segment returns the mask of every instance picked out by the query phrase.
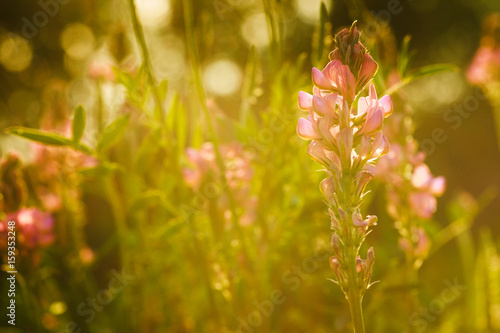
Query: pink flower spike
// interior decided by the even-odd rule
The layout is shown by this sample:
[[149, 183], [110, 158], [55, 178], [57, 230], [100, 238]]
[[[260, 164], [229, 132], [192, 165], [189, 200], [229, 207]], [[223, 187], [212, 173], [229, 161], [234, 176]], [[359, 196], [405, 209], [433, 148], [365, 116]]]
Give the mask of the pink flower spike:
[[309, 110], [309, 109], [312, 105], [312, 100], [313, 96], [312, 95], [302, 91], [301, 90], [298, 94], [298, 101], [300, 109], [307, 111]]
[[321, 116], [329, 115], [335, 113], [328, 106], [322, 98], [318, 96], [314, 95], [312, 98], [312, 103], [314, 111]]
[[384, 117], [388, 117], [392, 112], [393, 111], [393, 107], [392, 102], [389, 96], [390, 95], [384, 95], [379, 101], [380, 105], [382, 108], [384, 113]]
[[441, 196], [444, 192], [446, 187], [446, 181], [444, 177], [442, 176], [434, 178], [431, 182], [430, 187], [431, 194], [432, 193], [437, 196]]
[[320, 89], [331, 90], [334, 88], [331, 82], [325, 76], [321, 71], [314, 67], [313, 66], [312, 72], [312, 76], [313, 84]]
[[310, 121], [304, 118], [300, 118], [298, 124], [297, 128], [297, 132], [298, 136], [305, 140], [312, 140], [321, 139], [321, 136], [317, 133], [314, 130]]

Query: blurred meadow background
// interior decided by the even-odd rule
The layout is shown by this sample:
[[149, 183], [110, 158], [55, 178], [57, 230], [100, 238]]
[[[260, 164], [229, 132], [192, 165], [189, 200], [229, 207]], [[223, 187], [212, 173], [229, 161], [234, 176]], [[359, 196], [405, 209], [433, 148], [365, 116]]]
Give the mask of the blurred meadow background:
[[[319, 165], [307, 158], [307, 144], [296, 135], [297, 119], [303, 115], [296, 104], [299, 90], [312, 91], [311, 67], [324, 68], [333, 45], [331, 36], [357, 19], [363, 43], [380, 66], [374, 81], [380, 96], [390, 93], [395, 109], [383, 128], [392, 146], [387, 160], [379, 162], [386, 168], [400, 157], [423, 151], [431, 174], [447, 179], [444, 194], [413, 214], [411, 228], [403, 228], [400, 210], [412, 212], [409, 201], [394, 199], [396, 184], [382, 173], [371, 184], [365, 210], [378, 215], [378, 224], [364, 246], [374, 246], [377, 258], [372, 279], [381, 281], [368, 290], [363, 302], [367, 332], [500, 332], [500, 153], [500, 37], [500, 3], [486, 0], [280, 0], [137, 0], [133, 1], [23, 0], [0, 2], [0, 188], [1, 332], [352, 332], [349, 309], [341, 290], [330, 281], [330, 222], [318, 185], [322, 177]], [[7, 324], [7, 220], [16, 220], [17, 243], [16, 326]], [[414, 170], [412, 163], [398, 164], [400, 177], [409, 183]], [[416, 247], [410, 258], [405, 236]], [[408, 279], [408, 267], [419, 272], [414, 280]], [[417, 294], [417, 305], [408, 300]]]

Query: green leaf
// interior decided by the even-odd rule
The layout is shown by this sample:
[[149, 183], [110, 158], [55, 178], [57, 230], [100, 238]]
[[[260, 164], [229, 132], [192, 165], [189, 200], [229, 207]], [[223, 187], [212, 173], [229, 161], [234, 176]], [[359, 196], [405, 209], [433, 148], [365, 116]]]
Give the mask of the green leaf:
[[425, 66], [413, 71], [409, 75], [409, 77], [414, 79], [417, 78], [448, 72], [455, 72], [459, 71], [459, 69], [456, 65], [450, 64], [435, 64], [433, 65]]
[[120, 170], [121, 168], [119, 164], [108, 162], [104, 162], [94, 167], [81, 169], [80, 168], [79, 173], [86, 176], [105, 176], [116, 172]]
[[111, 147], [119, 141], [124, 134], [128, 126], [130, 119], [130, 114], [126, 114], [121, 116], [116, 119], [108, 126], [104, 130], [98, 143], [97, 148], [98, 151], [102, 151]]
[[401, 78], [404, 78], [406, 75], [407, 68], [410, 61], [414, 53], [410, 53], [409, 50], [409, 44], [411, 39], [411, 35], [406, 35], [403, 40], [402, 42], [401, 49], [400, 49], [397, 61], [397, 66], [398, 72]]
[[450, 64], [436, 64], [434, 65], [425, 66], [413, 71], [404, 79], [397, 84], [386, 90], [385, 94], [390, 95], [394, 93], [399, 89], [403, 87], [417, 79], [433, 75], [449, 72], [456, 72], [460, 70], [456, 65]]
[[64, 137], [57, 134], [42, 131], [30, 128], [16, 126], [14, 127], [10, 127], [5, 130], [6, 133], [16, 135], [32, 141], [48, 145], [61, 146], [72, 146], [73, 142], [67, 138]]
[[81, 105], [76, 108], [74, 112], [74, 116], [72, 125], [72, 129], [73, 141], [77, 144], [81, 139], [83, 135], [85, 127], [86, 122], [85, 111], [84, 109]]

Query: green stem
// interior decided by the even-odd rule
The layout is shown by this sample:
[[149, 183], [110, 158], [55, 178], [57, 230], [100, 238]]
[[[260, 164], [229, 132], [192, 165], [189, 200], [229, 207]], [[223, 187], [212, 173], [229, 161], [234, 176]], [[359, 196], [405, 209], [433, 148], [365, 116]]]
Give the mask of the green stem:
[[359, 248], [359, 244], [355, 244], [354, 234], [356, 231], [353, 227], [352, 215], [353, 211], [352, 205], [351, 184], [353, 184], [354, 180], [349, 170], [343, 174], [343, 188], [344, 194], [343, 198], [344, 202], [344, 208], [347, 214], [347, 220], [343, 222], [347, 223], [347, 229], [345, 248], [346, 246], [345, 257], [347, 268], [348, 289], [346, 294], [350, 309], [353, 326], [355, 333], [365, 333], [362, 305], [362, 292], [359, 286], [356, 259]]
[[243, 254], [250, 265], [250, 258], [248, 254], [245, 236], [238, 220], [235, 201], [231, 191], [228, 186], [226, 175], [226, 169], [220, 150], [217, 136], [211, 118], [210, 113], [206, 104], [206, 98], [199, 71], [199, 64], [198, 62], [192, 22], [190, 2], [189, 0], [183, 0], [184, 16], [189, 58], [191, 62], [191, 67], [193, 71], [194, 82], [206, 121], [208, 129], [214, 148], [217, 166], [220, 171], [222, 185], [228, 197], [230, 211], [233, 225], [241, 241]]
[[[408, 301], [408, 314], [409, 318], [418, 311], [419, 302], [418, 295], [417, 285], [418, 281], [418, 273], [417, 269], [414, 265], [415, 261], [413, 245], [412, 243], [410, 251], [406, 255], [406, 272], [408, 284], [408, 295], [407, 293]], [[408, 320], [408, 332], [411, 333], [415, 332], [415, 326]]]
[[493, 114], [495, 125], [498, 149], [500, 149], [500, 96], [496, 95], [496, 94], [492, 97], [490, 93], [490, 99], [492, 106], [493, 110]]
[[348, 257], [347, 255], [348, 267], [348, 290], [347, 297], [350, 309], [353, 324], [354, 332], [357, 333], [365, 333], [364, 322], [362, 307], [362, 298], [358, 284], [357, 274], [356, 267], [356, 254], [354, 246], [349, 246]]
[[132, 21], [136, 38], [142, 52], [143, 59], [143, 63], [147, 76], [148, 82], [152, 91], [153, 96], [156, 106], [155, 110], [155, 114], [160, 122], [164, 124], [165, 117], [163, 105], [160, 96], [153, 71], [148, 49], [146, 43], [142, 26], [137, 16], [134, 0], [128, 0], [129, 8]]

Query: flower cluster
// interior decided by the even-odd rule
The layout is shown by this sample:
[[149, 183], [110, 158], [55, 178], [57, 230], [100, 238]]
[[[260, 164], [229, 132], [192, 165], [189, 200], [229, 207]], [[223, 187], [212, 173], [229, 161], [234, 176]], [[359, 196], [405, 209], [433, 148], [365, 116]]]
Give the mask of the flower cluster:
[[372, 170], [375, 176], [387, 184], [387, 194], [388, 198], [387, 209], [389, 214], [396, 222], [396, 226], [401, 235], [400, 240], [401, 247], [405, 252], [412, 251], [412, 257], [423, 259], [430, 245], [427, 235], [416, 220], [427, 220], [431, 218], [437, 209], [437, 198], [445, 192], [446, 182], [444, 176], [434, 177], [429, 168], [424, 162], [425, 154], [419, 151], [415, 141], [409, 141], [403, 146], [397, 143], [392, 144], [390, 153], [381, 158], [376, 168]]
[[[251, 156], [243, 150], [241, 145], [234, 143], [220, 146], [220, 152], [224, 160], [225, 172], [225, 176], [227, 184], [239, 207], [246, 207], [245, 211], [241, 213], [240, 220], [240, 224], [244, 225], [248, 225], [254, 222], [255, 218], [255, 209], [257, 202], [256, 197], [251, 195], [251, 191], [250, 184], [253, 177], [253, 169], [251, 165]], [[216, 162], [216, 156], [213, 144], [209, 142], [202, 144], [201, 149], [189, 148], [185, 151], [191, 166], [183, 169], [183, 173], [184, 181], [195, 190], [204, 192], [208, 199], [220, 195], [223, 184], [220, 172]], [[228, 199], [223, 196], [218, 200], [219, 207], [223, 212], [225, 219], [229, 221], [231, 216], [231, 211], [229, 206]]]
[[[363, 217], [360, 207], [366, 185], [374, 177], [367, 167], [389, 151], [389, 143], [382, 131], [384, 118], [390, 115], [393, 109], [390, 97], [386, 95], [379, 99], [374, 86], [370, 84], [368, 97], [359, 97], [357, 104], [352, 103], [377, 72], [378, 65], [367, 52], [359, 40], [360, 35], [354, 23], [351, 28], [340, 31], [335, 38], [336, 49], [330, 53], [330, 61], [322, 71], [313, 67], [312, 78], [314, 86], [312, 95], [305, 92], [299, 92], [299, 107], [308, 113], [307, 119], [301, 118], [298, 123], [297, 132], [300, 137], [306, 140], [312, 140], [308, 148], [308, 153], [313, 160], [324, 166], [328, 177], [321, 182], [320, 188], [327, 201], [333, 231], [332, 244], [335, 255], [330, 261], [331, 265], [337, 276], [339, 284], [347, 294], [349, 279], [355, 279], [355, 287], [361, 294], [369, 287], [374, 257], [373, 249], [369, 249], [366, 260], [362, 260], [357, 254], [369, 226], [375, 225], [377, 218], [370, 215]], [[349, 265], [354, 268], [358, 276], [349, 276]]]

